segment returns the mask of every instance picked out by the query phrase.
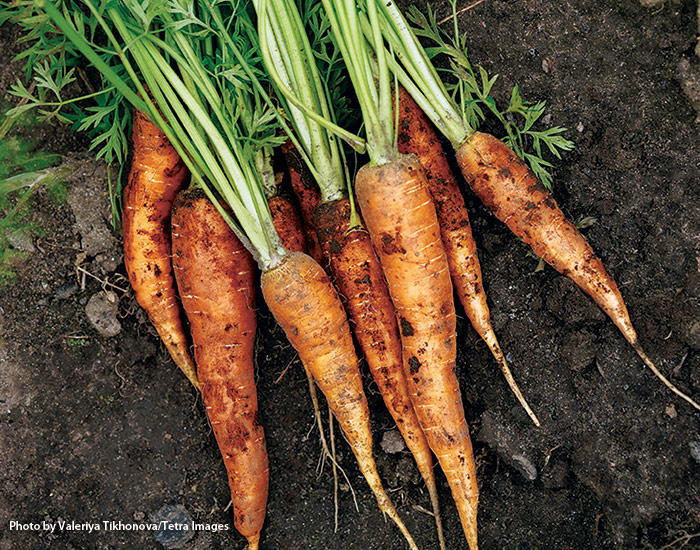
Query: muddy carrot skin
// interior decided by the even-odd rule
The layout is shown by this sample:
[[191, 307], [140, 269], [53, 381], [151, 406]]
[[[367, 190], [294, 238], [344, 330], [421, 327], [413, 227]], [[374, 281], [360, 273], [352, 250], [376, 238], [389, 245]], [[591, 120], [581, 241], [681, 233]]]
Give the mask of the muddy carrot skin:
[[539, 426], [539, 421], [525, 400], [513, 378], [492, 326], [475, 240], [472, 234], [468, 213], [462, 195], [434, 126], [405, 89], [399, 87], [399, 123], [398, 146], [399, 152], [416, 154], [426, 174], [426, 179], [435, 207], [454, 288], [473, 327], [486, 343], [501, 369], [512, 391], [535, 424]]
[[667, 387], [699, 410], [700, 405], [679, 390], [661, 374], [642, 349], [621, 294], [616, 284], [583, 236], [564, 215], [553, 198], [520, 158], [508, 147], [498, 139], [488, 134], [475, 132], [456, 152], [458, 162], [466, 180], [477, 195], [491, 212], [508, 226], [511, 231], [529, 245], [535, 253], [562, 274], [568, 277], [590, 296], [613, 321], [644, 362]]
[[203, 401], [227, 471], [233, 507], [235, 528], [248, 540], [250, 550], [257, 550], [265, 515], [269, 477], [268, 460], [263, 429], [259, 420], [254, 368], [254, 341], [256, 328], [254, 279], [255, 265], [251, 256], [201, 190], [180, 192], [176, 200], [173, 213], [173, 261], [184, 308], [190, 323]]
[[185, 165], [165, 136], [142, 112], [135, 111], [133, 125], [133, 159], [123, 197], [123, 224], [124, 258], [127, 273], [138, 303], [147, 313], [174, 361], [195, 387], [199, 389], [195, 365], [188, 350], [189, 346], [182, 318], [172, 267], [170, 226], [172, 203], [189, 175]]
[[292, 188], [298, 200], [302, 219], [308, 252], [312, 258], [322, 265], [326, 265], [318, 240], [314, 226], [314, 210], [321, 200], [321, 195], [317, 185], [301, 156], [289, 139], [281, 148], [287, 164]]
[[281, 195], [276, 195], [267, 200], [271, 212], [274, 226], [285, 248], [290, 251], [301, 252], [306, 252], [307, 249], [305, 236], [302, 221], [297, 212], [293, 204], [285, 197]]
[[278, 266], [262, 273], [261, 287], [268, 306], [324, 394], [356, 457], [359, 467], [378, 501], [380, 509], [394, 521], [408, 542], [411, 549], [417, 548], [412, 538], [383, 488], [372, 453], [372, 442], [367, 401], [364, 393], [356, 354], [345, 312], [337, 293], [323, 269], [311, 257], [301, 253], [291, 252]]
[[470, 549], [477, 550], [477, 513], [478, 491], [473, 453], [456, 373], [456, 320], [450, 274], [434, 206], [418, 159], [413, 155], [400, 155], [397, 160], [381, 165], [368, 165], [361, 168], [356, 177], [356, 192], [361, 211], [382, 265], [397, 313], [403, 346], [403, 365], [416, 413], [432, 450], [438, 459], [450, 486]]
[[315, 223], [322, 249], [330, 258], [330, 271], [350, 317], [354, 333], [372, 376], [379, 389], [385, 404], [413, 455], [428, 490], [435, 515], [440, 546], [445, 547], [431, 451], [412, 404], [402, 365], [402, 350], [395, 309], [378, 259], [373, 249], [369, 234], [362, 228], [350, 228], [351, 205], [348, 199], [340, 199], [320, 204], [315, 211]]

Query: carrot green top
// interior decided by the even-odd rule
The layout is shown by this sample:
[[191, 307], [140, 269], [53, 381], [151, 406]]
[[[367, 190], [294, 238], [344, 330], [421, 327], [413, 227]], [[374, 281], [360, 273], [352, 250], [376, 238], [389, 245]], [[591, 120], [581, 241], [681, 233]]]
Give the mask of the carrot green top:
[[[90, 0], [82, 0], [109, 41], [108, 47], [98, 44], [50, 1], [37, 0], [36, 5], [44, 10], [67, 37], [133, 107], [147, 113], [165, 134], [183, 159], [191, 173], [194, 184], [202, 187], [235, 232], [249, 249], [263, 269], [276, 266], [286, 253], [275, 231], [263, 191], [262, 174], [255, 168], [263, 150], [281, 142], [274, 132], [263, 131], [275, 117], [248, 96], [260, 87], [239, 45], [244, 42], [244, 36], [231, 37], [233, 17], [223, 17], [218, 6], [203, 2], [182, 6], [178, 3], [152, 3], [146, 9], [136, 0], [96, 5]], [[121, 64], [119, 72], [102, 58], [110, 47]], [[233, 216], [221, 205], [214, 191], [230, 206]]]

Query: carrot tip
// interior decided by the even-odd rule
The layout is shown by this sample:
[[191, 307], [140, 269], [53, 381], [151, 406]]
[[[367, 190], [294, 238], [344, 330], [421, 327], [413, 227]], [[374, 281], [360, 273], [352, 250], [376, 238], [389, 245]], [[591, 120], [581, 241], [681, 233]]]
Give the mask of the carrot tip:
[[533, 422], [537, 427], [541, 427], [540, 421], [525, 399], [519, 387], [515, 381], [493, 330], [489, 330], [481, 335], [498, 363], [500, 367], [508, 385], [518, 401]]
[[689, 396], [682, 392], [661, 373], [657, 368], [638, 343], [632, 343], [633, 347], [645, 364], [661, 381], [665, 385], [674, 393], [686, 401], [691, 405], [698, 410], [700, 410], [700, 405]]

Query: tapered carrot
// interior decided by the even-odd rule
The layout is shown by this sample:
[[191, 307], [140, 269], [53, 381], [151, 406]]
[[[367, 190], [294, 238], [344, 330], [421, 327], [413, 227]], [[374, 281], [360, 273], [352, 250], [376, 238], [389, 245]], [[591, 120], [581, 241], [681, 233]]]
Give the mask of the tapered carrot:
[[532, 247], [533, 251], [558, 271], [569, 278], [591, 297], [612, 320], [645, 363], [668, 388], [699, 410], [700, 405], [675, 387], [656, 367], [640, 346], [637, 335], [618, 287], [588, 243], [576, 228], [564, 215], [553, 198], [520, 158], [508, 147], [495, 137], [476, 131], [456, 152], [458, 162], [468, 183], [490, 211], [510, 228], [512, 232]]
[[316, 226], [322, 250], [326, 252], [330, 260], [330, 271], [348, 312], [353, 326], [353, 330], [367, 365], [389, 411], [414, 458], [427, 487], [435, 517], [440, 547], [445, 548], [439, 504], [431, 451], [412, 404], [402, 364], [402, 348], [394, 306], [391, 301], [380, 263], [373, 249], [369, 233], [362, 227], [350, 227], [351, 208], [349, 199], [340, 199], [319, 204], [315, 212]]
[[190, 355], [172, 270], [170, 224], [172, 203], [188, 176], [186, 167], [163, 133], [141, 111], [135, 110], [133, 128], [133, 157], [127, 185], [123, 197], [123, 224], [124, 258], [127, 273], [138, 303], [147, 313], [174, 361], [195, 387], [199, 388], [195, 365]]
[[261, 278], [262, 291], [269, 308], [284, 330], [290, 342], [299, 354], [301, 360], [311, 373], [324, 394], [356, 457], [359, 467], [378, 501], [380, 509], [396, 523], [412, 549], [417, 548], [412, 538], [383, 488], [372, 453], [372, 440], [367, 402], [363, 389], [356, 355], [346, 316], [339, 298], [328, 277], [320, 266], [311, 258], [305, 254], [293, 252], [284, 257], [281, 264], [263, 272]]
[[400, 152], [416, 154], [426, 174], [426, 179], [435, 207], [454, 288], [473, 327], [486, 343], [501, 369], [511, 389], [534, 423], [539, 426], [539, 421], [523, 396], [511, 373], [490, 321], [490, 313], [483, 285], [481, 269], [465, 203], [436, 131], [429, 119], [403, 87], [398, 90], [399, 122], [398, 147]]
[[449, 483], [469, 546], [473, 550], [477, 548], [477, 513], [478, 491], [473, 453], [456, 373], [456, 320], [449, 269], [441, 238], [438, 221], [422, 168], [414, 155], [402, 155], [393, 161], [378, 165], [367, 165], [361, 168], [356, 177], [356, 191], [358, 202], [382, 265], [399, 320], [403, 346], [403, 363], [414, 407], [432, 450], [437, 457]]
[[184, 308], [190, 322], [203, 401], [227, 471], [234, 513], [234, 526], [249, 540], [249, 550], [257, 550], [264, 519], [268, 491], [269, 469], [263, 429], [259, 421], [254, 366], [254, 339], [256, 330], [254, 276], [255, 266], [251, 256], [201, 190], [181, 192], [176, 199], [173, 214], [173, 261]]

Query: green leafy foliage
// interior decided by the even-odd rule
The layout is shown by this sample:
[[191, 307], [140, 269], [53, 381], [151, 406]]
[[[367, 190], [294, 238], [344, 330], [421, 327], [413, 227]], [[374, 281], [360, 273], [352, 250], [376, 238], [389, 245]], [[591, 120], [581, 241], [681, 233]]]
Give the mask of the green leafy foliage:
[[471, 127], [478, 128], [489, 113], [501, 123], [505, 131], [504, 142], [529, 164], [531, 169], [547, 188], [551, 189], [553, 165], [544, 158], [544, 151], [560, 160], [562, 151], [571, 151], [575, 144], [562, 135], [567, 129], [557, 126], [542, 130], [536, 128], [545, 111], [545, 101], [531, 103], [523, 99], [518, 86], [514, 85], [508, 105], [505, 109], [500, 107], [491, 92], [499, 75], [490, 76], [482, 66], [472, 65], [467, 55], [467, 36], [458, 32], [456, 21], [456, 0], [450, 0], [453, 15], [454, 27], [452, 35], [441, 28], [435, 13], [430, 7], [424, 12], [412, 6], [407, 14], [417, 36], [424, 38], [431, 44], [425, 50], [431, 58], [445, 55], [450, 66], [437, 70], [446, 75], [445, 82], [446, 88], [460, 108], [463, 117]]
[[[122, 167], [128, 155], [128, 136], [130, 131], [131, 115], [126, 103], [115, 88], [99, 77], [91, 79], [85, 72], [86, 63], [78, 50], [55, 25], [49, 16], [36, 8], [33, 0], [0, 1], [0, 26], [9, 22], [20, 27], [22, 34], [18, 41], [26, 48], [15, 57], [15, 61], [23, 61], [24, 76], [11, 86], [8, 94], [16, 98], [18, 104], [4, 112], [4, 131], [31, 115], [38, 121], [56, 120], [71, 125], [74, 130], [88, 132], [92, 139], [90, 148], [96, 152], [96, 157], [110, 164], [116, 162]], [[84, 6], [69, 0], [57, 4], [78, 34], [87, 40], [100, 42], [98, 17], [108, 6], [110, 2], [98, 2], [97, 14], [88, 12]], [[113, 223], [117, 227], [120, 218], [121, 173], [111, 191]], [[103, 46], [100, 50], [101, 58], [122, 76], [125, 71], [115, 51]], [[37, 166], [28, 170], [36, 170], [42, 167]]]

